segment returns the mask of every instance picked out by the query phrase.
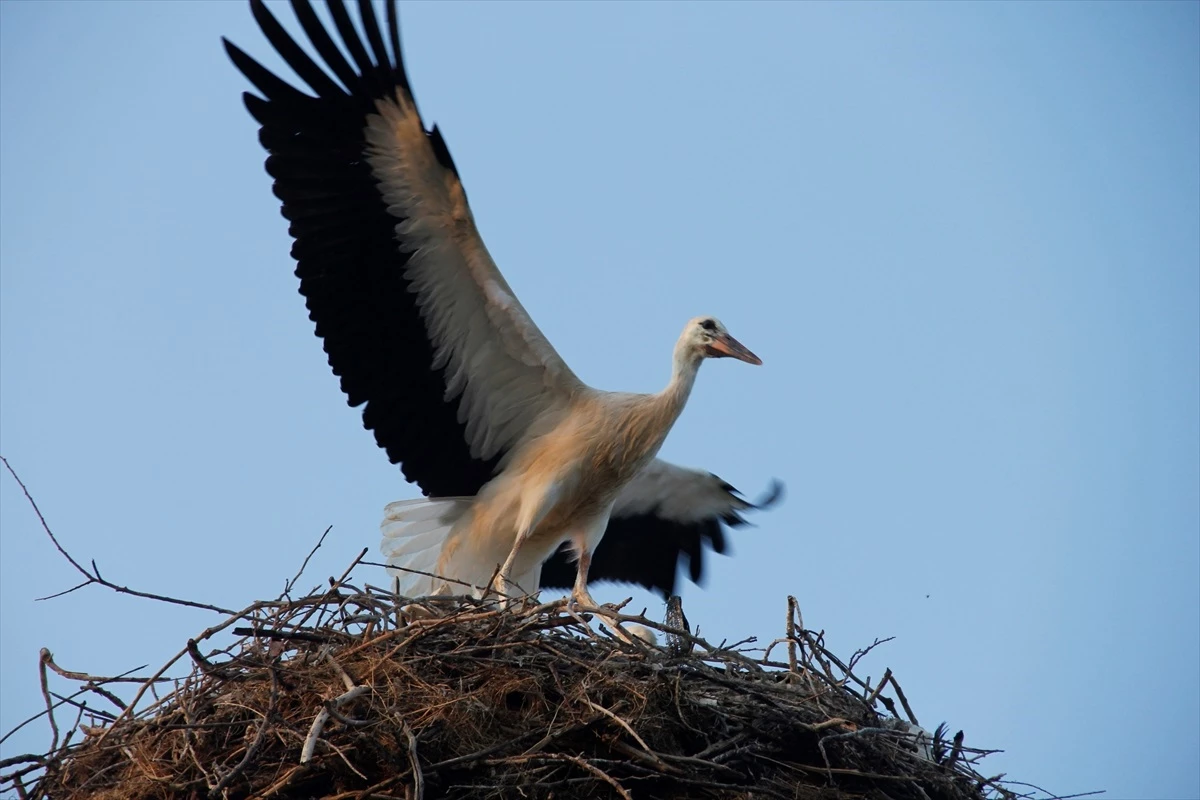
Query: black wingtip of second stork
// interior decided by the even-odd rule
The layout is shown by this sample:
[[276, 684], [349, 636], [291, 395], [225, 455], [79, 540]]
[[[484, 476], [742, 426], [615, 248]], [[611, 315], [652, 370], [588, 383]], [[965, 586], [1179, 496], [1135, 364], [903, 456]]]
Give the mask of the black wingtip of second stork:
[[785, 485], [779, 478], [773, 478], [769, 487], [766, 493], [750, 505], [757, 510], [765, 510], [775, 505], [783, 500], [785, 496]]

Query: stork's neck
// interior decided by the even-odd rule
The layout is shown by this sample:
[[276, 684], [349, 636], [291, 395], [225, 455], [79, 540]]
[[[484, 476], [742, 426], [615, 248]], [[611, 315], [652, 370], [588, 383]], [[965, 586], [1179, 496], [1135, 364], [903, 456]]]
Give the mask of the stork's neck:
[[[689, 347], [680, 342], [675, 349], [672, 377], [666, 387], [658, 393], [634, 396], [636, 402], [628, 403], [629, 395], [625, 395], [612, 408], [617, 415], [603, 436], [597, 436], [598, 462], [610, 471], [618, 486], [631, 478], [651, 459], [656, 455], [683, 409], [693, 386], [701, 358]], [[613, 439], [614, 428], [619, 434]]]
[[677, 344], [674, 351], [672, 376], [667, 386], [655, 398], [664, 413], [672, 423], [677, 419], [687, 401], [694, 384], [702, 358], [685, 340], [681, 339]]

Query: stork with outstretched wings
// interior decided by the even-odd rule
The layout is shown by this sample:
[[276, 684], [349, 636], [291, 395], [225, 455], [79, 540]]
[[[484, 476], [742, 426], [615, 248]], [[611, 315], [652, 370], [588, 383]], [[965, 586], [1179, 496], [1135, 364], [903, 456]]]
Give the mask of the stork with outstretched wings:
[[288, 34], [260, 0], [251, 0], [252, 13], [269, 41], [310, 91], [297, 90], [226, 40], [227, 53], [259, 93], [245, 95], [246, 106], [258, 123], [274, 188], [290, 226], [301, 292], [350, 406], [363, 406], [364, 425], [426, 498], [390, 504], [382, 524], [384, 552], [407, 596], [444, 592], [449, 588], [429, 573], [485, 589], [499, 568], [496, 590], [507, 594], [571, 585], [573, 599], [593, 607], [587, 581], [624, 581], [671, 595], [680, 559], [686, 557], [691, 580], [701, 580], [705, 550], [726, 551], [724, 526], [742, 524], [741, 512], [773, 502], [781, 491], [777, 482], [764, 503], [751, 504], [715, 475], [662, 462], [655, 456], [690, 394], [700, 365], [705, 359], [729, 357], [753, 364], [762, 363], [711, 316], [688, 321], [672, 353], [672, 377], [663, 392], [644, 395], [605, 392], [587, 386], [568, 367], [518, 301], [482, 243], [447, 144], [437, 127], [424, 128], [403, 66], [395, 4], [386, 6], [386, 42], [370, 0], [358, 2], [363, 42], [343, 2], [331, 0], [328, 8], [344, 53], [306, 0], [291, 3], [321, 66]]

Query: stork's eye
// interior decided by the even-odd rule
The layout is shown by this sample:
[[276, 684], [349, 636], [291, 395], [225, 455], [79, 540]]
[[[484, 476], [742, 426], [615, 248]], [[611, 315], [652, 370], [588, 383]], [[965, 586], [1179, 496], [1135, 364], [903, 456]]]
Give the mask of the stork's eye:
[[713, 319], [704, 319], [699, 324], [704, 330], [712, 332], [716, 330], [716, 325]]

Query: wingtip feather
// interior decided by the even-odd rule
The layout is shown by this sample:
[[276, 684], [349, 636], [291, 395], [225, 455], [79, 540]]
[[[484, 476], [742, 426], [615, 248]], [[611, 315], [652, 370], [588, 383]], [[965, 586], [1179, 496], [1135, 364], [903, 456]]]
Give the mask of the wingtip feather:
[[752, 505], [756, 510], [765, 510], [773, 506], [782, 501], [785, 495], [785, 485], [779, 478], [772, 478], [771, 483], [766, 493], [759, 499], [755, 501]]

